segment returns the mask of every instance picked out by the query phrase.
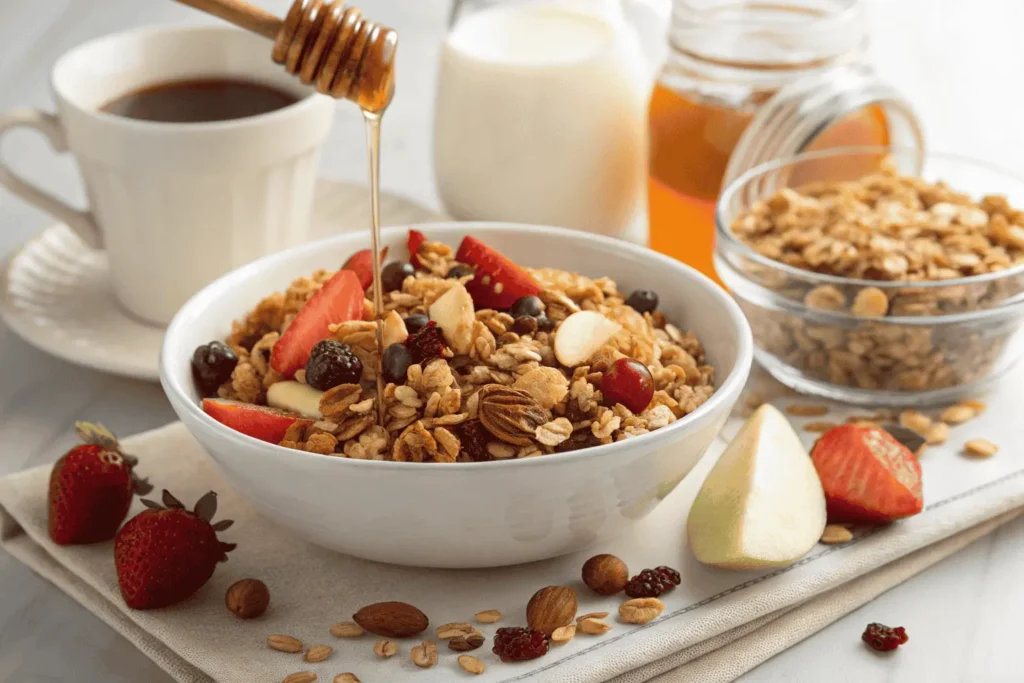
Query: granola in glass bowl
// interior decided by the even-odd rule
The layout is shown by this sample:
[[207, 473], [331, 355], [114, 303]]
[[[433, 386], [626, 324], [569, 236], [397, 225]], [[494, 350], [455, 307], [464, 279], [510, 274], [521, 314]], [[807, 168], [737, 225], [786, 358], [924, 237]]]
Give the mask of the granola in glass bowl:
[[658, 294], [642, 289], [625, 296], [607, 276], [596, 279], [558, 269], [521, 267], [473, 237], [464, 238], [457, 251], [414, 230], [408, 234], [409, 261], [394, 261], [383, 267], [383, 360], [379, 358], [372, 300], [372, 258], [367, 249], [352, 256], [338, 272], [320, 270], [263, 299], [242, 319], [234, 322], [229, 338], [196, 348], [191, 364], [206, 413], [224, 424], [255, 437], [293, 449], [358, 459], [453, 463], [532, 457], [625, 440], [664, 427], [698, 408], [714, 391], [714, 372], [696, 335], [676, 329], [658, 309]]

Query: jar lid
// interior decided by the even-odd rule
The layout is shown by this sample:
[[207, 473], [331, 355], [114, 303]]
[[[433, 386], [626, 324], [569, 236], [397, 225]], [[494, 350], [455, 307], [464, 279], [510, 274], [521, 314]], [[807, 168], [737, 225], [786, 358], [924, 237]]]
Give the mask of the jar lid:
[[754, 167], [767, 162], [796, 155], [807, 150], [820, 134], [834, 124], [872, 105], [880, 106], [883, 110], [889, 131], [889, 146], [914, 152], [903, 157], [911, 159], [912, 167], [900, 170], [913, 175], [920, 175], [924, 154], [924, 139], [919, 119], [910, 105], [895, 88], [880, 79], [869, 66], [853, 64], [827, 70], [795, 81], [781, 88], [759, 109], [734, 149], [726, 169], [723, 186]]

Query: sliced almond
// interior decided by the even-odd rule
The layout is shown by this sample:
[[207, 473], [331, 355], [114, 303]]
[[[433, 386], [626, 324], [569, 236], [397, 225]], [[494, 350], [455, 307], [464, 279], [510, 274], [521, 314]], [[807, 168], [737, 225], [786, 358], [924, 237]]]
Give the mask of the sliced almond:
[[316, 663], [321, 662], [327, 659], [334, 650], [329, 646], [323, 645], [316, 645], [308, 649], [303, 658], [305, 662]]
[[551, 633], [551, 642], [558, 644], [562, 644], [571, 641], [575, 634], [577, 628], [577, 624], [569, 624], [569, 625], [557, 628]]
[[300, 652], [303, 648], [302, 642], [296, 638], [286, 635], [275, 634], [268, 637], [266, 642], [269, 647], [275, 650], [283, 652], [292, 653]]
[[621, 325], [596, 312], [585, 310], [571, 314], [563, 321], [556, 331], [553, 347], [556, 358], [564, 366], [574, 368], [583, 364], [601, 348], [608, 340], [622, 329]]
[[474, 616], [477, 622], [486, 624], [495, 623], [501, 620], [503, 615], [500, 611], [492, 609], [490, 610], [486, 610], [476, 613]]
[[821, 537], [820, 542], [824, 544], [843, 544], [853, 540], [853, 535], [845, 526], [830, 524], [825, 526]]
[[925, 435], [927, 445], [938, 445], [943, 443], [948, 439], [949, 433], [949, 426], [943, 422], [933, 422]]
[[593, 635], [599, 635], [608, 631], [613, 627], [600, 619], [590, 618], [578, 622], [577, 626], [578, 630], [586, 634]]
[[284, 381], [275, 383], [267, 389], [267, 403], [272, 407], [300, 414], [304, 416], [319, 420], [322, 416], [319, 406], [324, 393], [308, 385], [294, 381]]
[[903, 410], [899, 416], [899, 424], [922, 435], [926, 435], [932, 423], [931, 418], [916, 410]]
[[453, 351], [458, 354], [468, 354], [472, 346], [472, 332], [475, 320], [474, 308], [471, 296], [462, 284], [457, 283], [430, 305], [429, 312], [430, 319], [436, 322]]
[[655, 619], [661, 614], [665, 607], [664, 603], [656, 598], [637, 598], [622, 603], [619, 608], [619, 614], [622, 621], [632, 624], [645, 624]]
[[403, 319], [396, 311], [391, 311], [382, 319], [382, 335], [384, 348], [396, 343], [403, 343], [409, 336], [407, 328]]
[[581, 620], [589, 619], [603, 619], [609, 616], [609, 612], [592, 612], [579, 616], [576, 620], [578, 624]]
[[354, 622], [343, 622], [332, 625], [329, 630], [331, 634], [336, 637], [347, 638], [351, 638], [360, 636], [365, 632], [363, 628]]

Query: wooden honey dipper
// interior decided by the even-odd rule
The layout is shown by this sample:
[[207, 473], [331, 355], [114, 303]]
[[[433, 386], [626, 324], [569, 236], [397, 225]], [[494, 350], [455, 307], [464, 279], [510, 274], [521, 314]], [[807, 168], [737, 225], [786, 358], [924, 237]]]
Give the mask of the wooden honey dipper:
[[397, 34], [394, 30], [363, 18], [359, 8], [345, 5], [342, 0], [295, 0], [284, 20], [243, 0], [176, 0], [181, 3], [221, 18], [235, 25], [273, 40], [272, 58], [289, 72], [298, 75], [302, 83], [315, 86], [320, 93], [353, 101], [366, 111], [381, 112], [387, 107], [394, 93], [394, 62], [397, 45]]

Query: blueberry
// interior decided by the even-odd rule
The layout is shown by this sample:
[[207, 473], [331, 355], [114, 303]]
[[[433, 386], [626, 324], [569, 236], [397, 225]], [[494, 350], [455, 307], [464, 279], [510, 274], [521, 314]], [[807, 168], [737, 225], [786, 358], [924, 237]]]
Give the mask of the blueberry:
[[333, 340], [322, 340], [313, 347], [306, 365], [306, 382], [311, 386], [322, 391], [326, 391], [342, 384], [358, 384], [362, 374], [362, 363], [347, 344]]
[[204, 397], [215, 396], [219, 387], [230, 379], [233, 371], [238, 364], [238, 357], [231, 348], [219, 341], [213, 341], [208, 344], [199, 346], [195, 350], [191, 361], [193, 377], [200, 394]]
[[412, 356], [408, 348], [403, 343], [396, 343], [387, 347], [384, 352], [382, 361], [383, 373], [383, 377], [386, 382], [397, 384], [404, 384], [406, 381], [408, 368], [412, 363]]
[[625, 303], [641, 314], [646, 313], [652, 313], [657, 309], [659, 301], [659, 297], [654, 291], [648, 290], [635, 290], [630, 294]]
[[428, 315], [423, 314], [411, 314], [404, 319], [407, 331], [410, 335], [415, 334], [421, 330], [429, 321]]
[[459, 279], [468, 275], [472, 275], [476, 272], [473, 267], [465, 264], [456, 264], [447, 273], [446, 278], [451, 279]]
[[393, 262], [384, 266], [381, 273], [383, 291], [387, 292], [400, 290], [404, 281], [407, 276], [414, 275], [415, 271], [414, 267], [408, 262]]
[[536, 296], [524, 296], [516, 300], [508, 313], [514, 318], [524, 316], [537, 317], [543, 314], [544, 310], [543, 302]]

